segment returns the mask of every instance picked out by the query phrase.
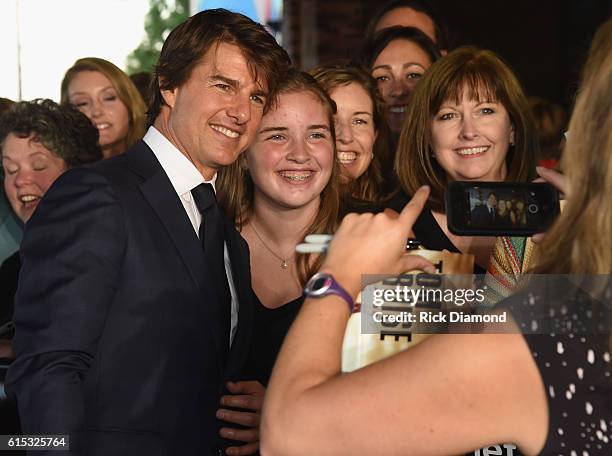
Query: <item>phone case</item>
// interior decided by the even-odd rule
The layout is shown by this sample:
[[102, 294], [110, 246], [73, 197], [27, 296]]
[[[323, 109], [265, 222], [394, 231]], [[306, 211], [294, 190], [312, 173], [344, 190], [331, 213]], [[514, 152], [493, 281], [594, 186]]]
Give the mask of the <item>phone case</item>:
[[[518, 236], [527, 237], [543, 231], [548, 227], [538, 229], [534, 227], [528, 227], [522, 228], [518, 227], [510, 228], [490, 227], [486, 228], [470, 227], [465, 226], [465, 220], [463, 216], [458, 216], [458, 213], [465, 214], [465, 200], [452, 197], [460, 192], [463, 196], [466, 188], [475, 188], [480, 187], [491, 189], [505, 190], [524, 187], [525, 189], [533, 185], [540, 185], [529, 183], [525, 184], [501, 182], [465, 182], [457, 181], [449, 184], [445, 193], [445, 197], [447, 224], [449, 231], [454, 234], [460, 236]], [[559, 213], [559, 200], [557, 191], [553, 189], [551, 193], [550, 210], [550, 214], [556, 218]], [[461, 190], [454, 190], [457, 188]]]

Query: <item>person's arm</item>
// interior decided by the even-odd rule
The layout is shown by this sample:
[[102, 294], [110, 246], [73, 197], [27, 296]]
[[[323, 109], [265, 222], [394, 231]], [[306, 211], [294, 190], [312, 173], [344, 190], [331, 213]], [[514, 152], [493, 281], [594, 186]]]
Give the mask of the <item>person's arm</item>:
[[7, 379], [7, 392], [17, 400], [23, 432], [27, 434], [67, 434], [82, 429], [84, 414], [83, 383], [94, 357], [107, 313], [114, 296], [125, 245], [125, 230], [122, 210], [113, 191], [104, 177], [92, 171], [76, 169], [66, 173], [58, 179], [43, 198], [27, 225], [21, 249], [22, 267], [16, 299], [14, 318], [16, 329], [13, 346], [17, 358], [10, 368]]
[[[450, 335], [434, 336], [407, 351], [346, 375], [340, 373], [342, 339], [349, 314], [346, 302], [334, 295], [319, 299], [307, 299], [286, 339], [274, 369], [263, 407], [261, 438], [262, 453], [268, 455], [404, 454], [435, 455], [460, 454], [491, 444], [515, 441], [528, 454], [535, 454], [544, 444], [547, 427], [547, 408], [544, 388], [536, 366], [522, 337], [516, 334]], [[422, 267], [415, 258], [404, 254], [404, 245], [407, 234], [427, 198], [427, 191], [420, 190], [396, 219], [385, 214], [356, 216], [348, 215], [335, 236], [321, 270], [331, 273], [354, 298], [359, 290], [360, 274], [393, 273]]]

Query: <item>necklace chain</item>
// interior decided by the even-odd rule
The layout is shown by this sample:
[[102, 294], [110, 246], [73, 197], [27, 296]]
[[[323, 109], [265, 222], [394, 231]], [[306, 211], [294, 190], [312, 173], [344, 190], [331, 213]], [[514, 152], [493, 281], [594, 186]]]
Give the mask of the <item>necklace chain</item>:
[[294, 258], [294, 254], [287, 258], [284, 258], [279, 255], [272, 249], [268, 246], [261, 236], [257, 230], [253, 221], [251, 221], [251, 226], [253, 230], [257, 237], [265, 248], [273, 255], [281, 261], [280, 265], [281, 269], [287, 269], [289, 265], [288, 262]]

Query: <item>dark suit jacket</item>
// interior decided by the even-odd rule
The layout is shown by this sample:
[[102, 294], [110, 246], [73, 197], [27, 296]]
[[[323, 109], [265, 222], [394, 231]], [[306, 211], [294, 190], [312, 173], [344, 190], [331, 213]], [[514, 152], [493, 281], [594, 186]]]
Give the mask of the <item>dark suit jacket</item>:
[[48, 191], [27, 226], [21, 251], [23, 262], [15, 308], [16, 333], [14, 343], [17, 359], [9, 371], [8, 390], [17, 400], [25, 434], [71, 434], [83, 454], [116, 455], [183, 455], [216, 453], [218, 424], [215, 415], [225, 379], [233, 379], [245, 360], [252, 322], [252, 313], [248, 246], [227, 220], [226, 239], [239, 300], [239, 323], [230, 354], [228, 339], [214, 317], [215, 294], [199, 240], [168, 177], [148, 146], [142, 141], [124, 155], [65, 173]]
[[471, 216], [472, 226], [476, 227], [480, 227], [484, 228], [493, 226], [494, 221], [493, 220], [488, 207], [486, 204], [482, 204], [474, 207], [474, 208], [471, 212]]

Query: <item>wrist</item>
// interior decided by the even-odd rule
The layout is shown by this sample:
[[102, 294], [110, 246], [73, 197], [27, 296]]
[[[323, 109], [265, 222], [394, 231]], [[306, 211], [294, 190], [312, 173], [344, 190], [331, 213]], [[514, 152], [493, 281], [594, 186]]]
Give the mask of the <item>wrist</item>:
[[331, 265], [324, 265], [319, 270], [319, 272], [323, 272], [333, 276], [340, 286], [342, 286], [352, 298], [354, 300], [356, 300], [362, 288], [362, 278], [361, 274], [346, 274], [346, 267], [334, 267]]
[[355, 299], [358, 293], [354, 293], [346, 289], [344, 285], [339, 282], [335, 274], [328, 269], [317, 272], [307, 283], [304, 290], [306, 297], [318, 299], [331, 295], [335, 295], [341, 298], [347, 303], [350, 314], [353, 311]]

